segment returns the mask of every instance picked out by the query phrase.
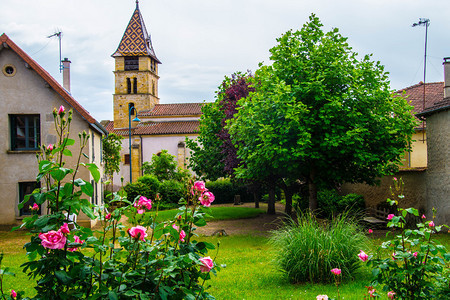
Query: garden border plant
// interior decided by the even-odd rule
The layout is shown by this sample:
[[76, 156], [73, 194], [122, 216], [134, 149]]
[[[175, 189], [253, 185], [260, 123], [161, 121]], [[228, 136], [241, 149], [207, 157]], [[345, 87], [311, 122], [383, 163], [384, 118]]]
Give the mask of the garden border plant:
[[[56, 145], [42, 145], [41, 152], [38, 156], [39, 166], [39, 174], [37, 180], [44, 182], [43, 188], [35, 190], [32, 195], [27, 195], [22, 205], [31, 199], [38, 205], [47, 204], [47, 214], [39, 216], [35, 210], [32, 216], [24, 219], [21, 227], [30, 230], [31, 240], [25, 246], [29, 261], [22, 265], [23, 271], [36, 281], [35, 289], [38, 294], [31, 299], [105, 299], [136, 299], [215, 299], [204, 289], [205, 282], [220, 269], [207, 254], [216, 247], [210, 243], [195, 241], [194, 227], [206, 225], [205, 217], [210, 212], [208, 208], [214, 200], [214, 195], [207, 190], [203, 182], [196, 182], [185, 199], [180, 200], [181, 207], [173, 220], [158, 223], [157, 216], [159, 199], [152, 200], [139, 196], [134, 199], [127, 199], [125, 192], [115, 193], [111, 203], [120, 202], [127, 205], [112, 210], [108, 203], [103, 206], [94, 206], [85, 198], [93, 196], [93, 187], [89, 182], [77, 177], [79, 167], [86, 167], [97, 183], [101, 175], [95, 164], [82, 163], [83, 150], [88, 143], [89, 135], [85, 132], [79, 133], [80, 147], [73, 170], [66, 165], [65, 158], [73, 153], [67, 148], [76, 142], [69, 137], [72, 110], [67, 113], [62, 106], [53, 112], [58, 140]], [[69, 220], [67, 216], [74, 214], [78, 215], [82, 210], [89, 218], [101, 220], [102, 229], [94, 232], [90, 229], [81, 227], [76, 224], [72, 230], [68, 226]], [[127, 216], [129, 222], [133, 227], [127, 228], [119, 222], [123, 214]], [[23, 292], [13, 293], [7, 297], [18, 299], [24, 298]], [[0, 288], [4, 277], [0, 276]], [[1, 291], [4, 300], [6, 295]]]

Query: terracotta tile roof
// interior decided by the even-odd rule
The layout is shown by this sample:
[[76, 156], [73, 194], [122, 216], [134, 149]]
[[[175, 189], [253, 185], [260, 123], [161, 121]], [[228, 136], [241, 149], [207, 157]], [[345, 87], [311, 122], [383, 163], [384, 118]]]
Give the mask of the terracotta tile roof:
[[154, 135], [175, 134], [187, 134], [196, 133], [198, 129], [199, 125], [199, 121], [171, 121], [169, 122], [144, 122], [139, 124], [135, 129], [134, 134], [139, 135]]
[[199, 116], [202, 114], [201, 109], [204, 103], [175, 103], [171, 104], [156, 104], [152, 110], [148, 110], [139, 112], [138, 116], [158, 117], [169, 116], [190, 116], [194, 115]]
[[[397, 91], [396, 93], [400, 95], [404, 92], [407, 99], [414, 108], [413, 111], [415, 114], [423, 111], [423, 91], [424, 87], [423, 82], [417, 84]], [[425, 88], [425, 109], [432, 106], [436, 103], [440, 101], [444, 98], [444, 82], [435, 82], [433, 83], [426, 83]]]
[[150, 56], [155, 59], [159, 64], [160, 62], [157, 58], [151, 42], [150, 36], [148, 33], [144, 23], [143, 18], [139, 9], [138, 2], [136, 2], [136, 8], [132, 16], [116, 51], [112, 56]]
[[99, 132], [100, 131], [106, 132], [102, 126], [70, 95], [54, 78], [44, 69], [26, 53], [11, 40], [5, 33], [0, 36], [0, 44], [6, 43], [10, 49], [14, 51], [20, 57], [39, 75], [70, 105], [76, 111], [87, 121], [92, 124], [99, 128]]
[[[131, 129], [132, 135], [155, 135], [178, 134], [189, 134], [196, 133], [198, 129], [199, 125], [199, 121], [170, 121], [168, 122], [143, 122], [138, 124], [137, 127]], [[114, 128], [114, 122], [110, 121], [105, 127], [110, 133], [114, 133], [123, 136], [128, 136], [129, 132], [129, 128]]]
[[450, 98], [446, 98], [441, 101], [437, 102], [432, 106], [428, 108], [425, 109], [425, 110], [418, 114], [416, 116], [420, 117], [419, 118], [428, 116], [436, 112], [446, 110], [450, 110]]

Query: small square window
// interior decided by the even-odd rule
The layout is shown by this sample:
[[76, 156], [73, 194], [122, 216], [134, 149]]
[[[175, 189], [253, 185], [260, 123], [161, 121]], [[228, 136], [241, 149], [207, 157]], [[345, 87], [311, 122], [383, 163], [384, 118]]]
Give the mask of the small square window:
[[[32, 193], [35, 189], [40, 187], [40, 183], [33, 181], [35, 182], [19, 182], [19, 203], [22, 203], [24, 200], [26, 195], [32, 194]], [[30, 197], [29, 201], [23, 204], [22, 210], [21, 208], [18, 215], [22, 216], [31, 215], [32, 211], [30, 209], [30, 205], [31, 207], [35, 203], [33, 197]], [[39, 207], [38, 214], [41, 214], [41, 207], [39, 204]]]
[[130, 163], [130, 154], [125, 154], [124, 157], [124, 165], [129, 165]]
[[40, 115], [10, 115], [11, 142], [11, 150], [38, 150], [40, 145]]

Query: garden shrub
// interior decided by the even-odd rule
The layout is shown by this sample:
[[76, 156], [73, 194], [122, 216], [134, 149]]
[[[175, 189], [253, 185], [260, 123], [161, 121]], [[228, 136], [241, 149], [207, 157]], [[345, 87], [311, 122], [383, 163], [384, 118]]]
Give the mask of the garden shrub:
[[[67, 147], [75, 144], [75, 140], [69, 138], [69, 130], [72, 117], [72, 110], [67, 114], [62, 106], [53, 112], [58, 141], [55, 145], [42, 145], [38, 154], [39, 172], [37, 179], [45, 183], [43, 187], [26, 196], [23, 202], [19, 204], [19, 209], [29, 201], [33, 201], [32, 215], [24, 218], [21, 227], [30, 230], [30, 241], [24, 245], [28, 259], [21, 266], [30, 279], [35, 280], [36, 295], [31, 299], [215, 299], [204, 290], [209, 286], [204, 283], [221, 268], [206, 254], [216, 247], [209, 243], [196, 241], [193, 232], [196, 226], [205, 226], [206, 222], [204, 218], [213, 199], [212, 195], [206, 189], [203, 182], [199, 182], [185, 193], [190, 197], [183, 201], [175, 218], [158, 223], [157, 217], [158, 213], [152, 200], [142, 196], [137, 199], [127, 199], [123, 192], [115, 193], [112, 202], [123, 202], [126, 206], [113, 208], [106, 202], [103, 207], [92, 204], [88, 199], [93, 196], [93, 187], [90, 182], [77, 177], [79, 168], [86, 167], [96, 183], [100, 180], [100, 172], [94, 163], [79, 163], [72, 169], [67, 168], [65, 157], [73, 154]], [[75, 220], [73, 228], [69, 228], [67, 215], [78, 215], [81, 211], [91, 220], [97, 219], [102, 229], [95, 233], [90, 229], [79, 226]], [[21, 291], [11, 291], [11, 296], [5, 295], [3, 289], [3, 274], [9, 272], [5, 269], [0, 274], [0, 293], [3, 298], [27, 299]], [[79, 134], [80, 146], [77, 150], [79, 162], [85, 148], [89, 145], [89, 135], [84, 131]], [[150, 178], [146, 178], [142, 181], [136, 182], [137, 186], [150, 188], [156, 181]], [[47, 204], [49, 215], [38, 215], [39, 205]], [[120, 222], [124, 215], [128, 217], [128, 227]]]
[[161, 183], [158, 191], [160, 195], [162, 205], [166, 205], [166, 208], [177, 206], [181, 198], [185, 198], [185, 188], [183, 183], [179, 181], [175, 180], [166, 180], [162, 182]]
[[[371, 284], [375, 287], [381, 285], [383, 291], [395, 294], [395, 299], [450, 299], [450, 274], [449, 270], [450, 254], [445, 247], [433, 239], [434, 234], [449, 228], [445, 225], [436, 226], [434, 219], [436, 212], [433, 208], [433, 214], [431, 218], [424, 215], [419, 215], [419, 211], [414, 208], [398, 208], [398, 213], [388, 215], [388, 228], [396, 228], [395, 236], [381, 244], [376, 255], [370, 255], [360, 259], [372, 266], [372, 280]], [[391, 205], [398, 205], [398, 200], [404, 198], [402, 193], [403, 187], [403, 181], [394, 177], [394, 188], [391, 188], [391, 193], [396, 198], [386, 200]], [[407, 229], [407, 215], [411, 215], [422, 220], [416, 225], [416, 229]], [[379, 253], [390, 253], [386, 258]]]
[[[318, 217], [330, 219], [335, 216], [344, 212], [351, 212], [351, 214], [356, 215], [365, 209], [365, 201], [363, 196], [353, 193], [342, 196], [338, 194], [337, 190], [332, 189], [328, 190], [323, 190], [319, 191], [317, 195], [318, 207], [319, 208], [317, 213]], [[296, 207], [298, 211], [306, 211], [309, 207], [309, 202], [308, 198], [297, 194], [292, 197], [293, 199], [294, 207]]]
[[342, 269], [343, 278], [352, 278], [359, 266], [357, 254], [367, 242], [367, 238], [364, 233], [360, 231], [353, 219], [347, 215], [343, 214], [325, 223], [318, 221], [315, 216], [309, 213], [298, 215], [297, 220], [292, 220], [288, 221], [279, 229], [274, 231], [270, 240], [276, 251], [276, 262], [279, 267], [287, 276], [292, 283], [301, 283], [305, 282], [318, 283], [328, 283], [333, 282], [333, 275], [330, 271], [334, 268]]
[[215, 181], [210, 181], [206, 182], [206, 185], [209, 190], [214, 193], [215, 197], [215, 201], [217, 204], [232, 203], [234, 202], [234, 196], [239, 194], [242, 202], [246, 202], [253, 201], [253, 197], [249, 194], [245, 185], [241, 185], [233, 182], [228, 178], [226, 179], [219, 179]]

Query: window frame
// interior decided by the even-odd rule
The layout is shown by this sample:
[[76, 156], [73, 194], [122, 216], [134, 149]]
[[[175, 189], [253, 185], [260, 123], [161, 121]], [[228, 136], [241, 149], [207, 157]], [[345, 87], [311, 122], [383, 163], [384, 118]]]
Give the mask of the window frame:
[[[18, 182], [19, 186], [19, 196], [18, 203], [22, 203], [24, 200], [26, 195], [27, 195], [31, 194], [34, 189], [39, 188], [41, 186], [40, 182], [34, 181], [26, 181], [24, 182]], [[23, 208], [18, 211], [20, 217], [33, 215], [32, 214], [31, 210], [29, 210], [29, 206], [33, 203], [35, 203], [34, 198], [30, 197], [29, 202], [31, 202], [27, 204], [25, 203], [23, 207]], [[25, 189], [27, 185], [34, 185], [31, 190], [31, 193], [26, 193]], [[39, 216], [42, 212], [42, 207], [43, 206], [39, 205], [39, 210], [36, 212]]]
[[[10, 147], [11, 151], [35, 151], [40, 149], [41, 132], [41, 119], [39, 114], [9, 114], [10, 136]], [[24, 123], [24, 133], [25, 147], [18, 147], [18, 134], [17, 125], [19, 117], [23, 119]], [[35, 140], [33, 143], [30, 134], [30, 127], [33, 131], [33, 137]], [[30, 125], [30, 121], [33, 123], [31, 128]], [[33, 146], [29, 146], [32, 142]]]

